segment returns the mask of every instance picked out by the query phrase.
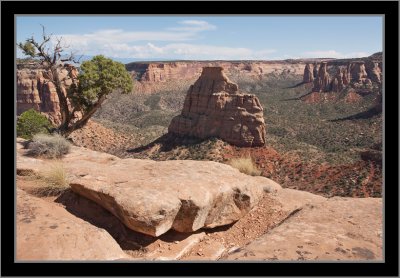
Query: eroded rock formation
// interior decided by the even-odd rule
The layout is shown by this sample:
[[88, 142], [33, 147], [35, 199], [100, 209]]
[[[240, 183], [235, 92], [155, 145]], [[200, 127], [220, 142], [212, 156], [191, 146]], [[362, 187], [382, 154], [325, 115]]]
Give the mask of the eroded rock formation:
[[363, 82], [368, 76], [366, 71], [364, 62], [354, 62], [350, 64], [350, 71], [351, 81], [356, 82]]
[[318, 72], [318, 74], [314, 80], [314, 86], [312, 90], [315, 92], [325, 92], [330, 91], [331, 87], [330, 80], [330, 76], [327, 70], [327, 62], [321, 62]]
[[303, 83], [308, 83], [313, 82], [314, 78], [314, 75], [312, 69], [311, 71], [311, 67], [310, 64], [306, 64], [306, 66], [304, 70], [303, 81]]
[[339, 68], [336, 75], [333, 80], [331, 86], [331, 90], [334, 92], [339, 92], [343, 90], [344, 86], [343, 76], [345, 73]]
[[217, 137], [229, 143], [239, 146], [248, 147], [261, 146], [265, 145], [266, 129], [263, 116], [263, 109], [257, 97], [251, 94], [239, 93], [237, 84], [231, 82], [224, 73], [222, 67], [205, 67], [199, 79], [189, 88], [181, 115], [177, 116], [173, 118], [168, 129], [169, 132], [180, 136], [189, 136], [203, 139], [211, 137]]
[[371, 80], [373, 82], [381, 83], [382, 79], [382, 74], [381, 67], [383, 66], [378, 64], [380, 63], [372, 60], [368, 60], [365, 65], [366, 73], [367, 71], [368, 76]]
[[[266, 178], [252, 177], [242, 173], [228, 165], [209, 161], [180, 161], [176, 160], [159, 162], [150, 160], [126, 159], [120, 159], [114, 156], [77, 147], [72, 147], [71, 152], [62, 159], [65, 169], [70, 174], [70, 186], [74, 192], [95, 202], [109, 211], [118, 218], [130, 229], [152, 236], [158, 236], [165, 233], [171, 229], [181, 232], [194, 232], [204, 227], [212, 228], [233, 223], [241, 218], [255, 206], [263, 195], [267, 187], [269, 192], [274, 190], [275, 183]], [[46, 161], [24, 156], [27, 151], [19, 147], [17, 161], [17, 168], [19, 172], [28, 170], [38, 172], [48, 168], [52, 161]]]
[[[49, 81], [50, 75], [44, 69], [36, 68], [23, 68], [17, 70], [17, 115], [19, 115], [25, 111], [32, 108], [39, 112], [43, 112], [53, 124], [58, 125], [61, 123], [61, 115], [58, 95], [57, 94], [56, 89], [53, 83]], [[63, 82], [63, 93], [65, 94], [68, 87], [73, 83], [73, 78], [77, 78], [77, 70], [73, 67], [70, 69], [63, 69], [59, 72], [59, 76]], [[69, 70], [71, 70], [71, 76], [67, 75]]]

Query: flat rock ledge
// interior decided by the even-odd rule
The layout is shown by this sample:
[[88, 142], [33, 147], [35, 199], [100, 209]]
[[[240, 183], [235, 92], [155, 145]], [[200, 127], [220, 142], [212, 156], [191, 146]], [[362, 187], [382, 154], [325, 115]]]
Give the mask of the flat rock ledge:
[[[228, 165], [207, 161], [175, 160], [158, 162], [150, 160], [128, 159], [120, 159], [114, 156], [82, 148], [72, 147], [72, 151], [62, 159], [64, 166], [70, 177], [70, 186], [73, 191], [99, 204], [121, 220], [129, 228], [138, 232], [157, 237], [171, 229], [181, 232], [191, 232], [204, 228], [212, 228], [233, 223], [241, 218], [256, 205], [265, 192], [277, 190], [281, 187], [271, 180], [259, 177], [255, 178], [241, 173], [237, 170]], [[17, 147], [17, 169], [39, 171], [48, 167], [53, 161], [35, 159], [24, 156], [26, 150]]]

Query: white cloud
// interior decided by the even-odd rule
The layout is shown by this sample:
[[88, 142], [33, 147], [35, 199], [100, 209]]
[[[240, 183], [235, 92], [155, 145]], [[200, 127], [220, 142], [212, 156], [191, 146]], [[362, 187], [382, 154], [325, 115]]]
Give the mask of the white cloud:
[[[131, 45], [124, 43], [109, 43], [102, 46], [102, 54], [110, 57], [121, 58], [137, 58], [141, 59], [156, 58], [188, 59], [199, 60], [212, 60], [217, 59], [224, 60], [267, 59], [267, 55], [276, 51], [272, 49], [267, 49], [256, 51], [246, 48], [237, 48], [221, 46], [191, 44], [183, 43], [173, 43], [162, 46], [158, 46], [152, 43], [149, 43], [141, 45]], [[92, 48], [92, 50], [88, 49], [87, 55], [93, 55], [98, 54], [98, 48]]]
[[208, 30], [215, 30], [216, 28], [217, 27], [205, 21], [197, 20], [185, 20], [178, 23], [185, 26], [179, 27], [168, 28], [168, 30], [175, 31], [189, 31], [196, 32]]
[[302, 53], [301, 56], [305, 58], [357, 58], [369, 56], [369, 54], [365, 52], [361, 52], [341, 53], [334, 50], [326, 50], [328, 51], [321, 50], [317, 50], [315, 51], [311, 51]]
[[215, 30], [217, 27], [203, 20], [185, 20], [178, 22], [179, 26], [158, 31], [127, 31], [120, 29], [105, 29], [79, 35], [77, 34], [69, 34], [57, 35], [62, 37], [66, 44], [71, 46], [71, 50], [77, 54], [92, 55], [102, 54], [109, 57], [122, 58], [135, 58], [142, 59], [155, 58], [178, 59], [209, 60], [217, 59], [226, 60], [241, 60], [246, 59], [250, 60], [257, 59], [261, 60], [268, 59], [269, 54], [276, 52], [274, 49], [267, 49], [255, 50], [247, 48], [239, 47], [218, 46], [207, 44], [199, 44], [187, 43], [187, 41], [192, 41], [198, 37], [199, 33], [210, 30]]

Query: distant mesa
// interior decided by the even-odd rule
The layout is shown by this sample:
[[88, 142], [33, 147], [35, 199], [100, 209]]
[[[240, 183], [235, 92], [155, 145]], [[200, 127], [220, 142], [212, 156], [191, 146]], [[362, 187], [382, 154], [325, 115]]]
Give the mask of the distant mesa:
[[182, 136], [196, 137], [202, 139], [213, 137], [219, 138], [227, 142], [240, 147], [249, 147], [264, 146], [266, 141], [266, 128], [263, 116], [263, 109], [258, 98], [252, 94], [240, 93], [237, 84], [231, 82], [225, 74], [222, 67], [204, 67], [199, 78], [189, 89], [186, 96], [181, 114], [173, 118], [168, 129], [169, 133]]

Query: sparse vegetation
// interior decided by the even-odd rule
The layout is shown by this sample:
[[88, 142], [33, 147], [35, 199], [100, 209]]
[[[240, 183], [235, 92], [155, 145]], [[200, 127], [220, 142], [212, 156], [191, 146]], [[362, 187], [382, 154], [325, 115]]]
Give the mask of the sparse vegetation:
[[33, 109], [29, 109], [21, 114], [18, 118], [17, 123], [17, 136], [26, 139], [31, 139], [34, 135], [38, 133], [49, 134], [49, 130], [53, 127], [49, 120], [43, 115]]
[[254, 162], [250, 156], [245, 156], [247, 157], [233, 158], [228, 161], [228, 164], [237, 169], [241, 172], [252, 176], [258, 176], [263, 172], [259, 170]]
[[29, 143], [28, 147], [29, 151], [28, 154], [34, 156], [39, 156], [52, 159], [59, 158], [68, 153], [69, 153], [71, 144], [63, 137], [57, 134], [55, 135], [41, 134], [37, 134], [33, 136], [32, 142]]
[[34, 188], [33, 193], [40, 196], [56, 196], [60, 194], [69, 188], [69, 182], [67, 173], [62, 162], [60, 161], [54, 161], [49, 167], [46, 171], [40, 172], [37, 176], [37, 182], [39, 183], [38, 187]]

